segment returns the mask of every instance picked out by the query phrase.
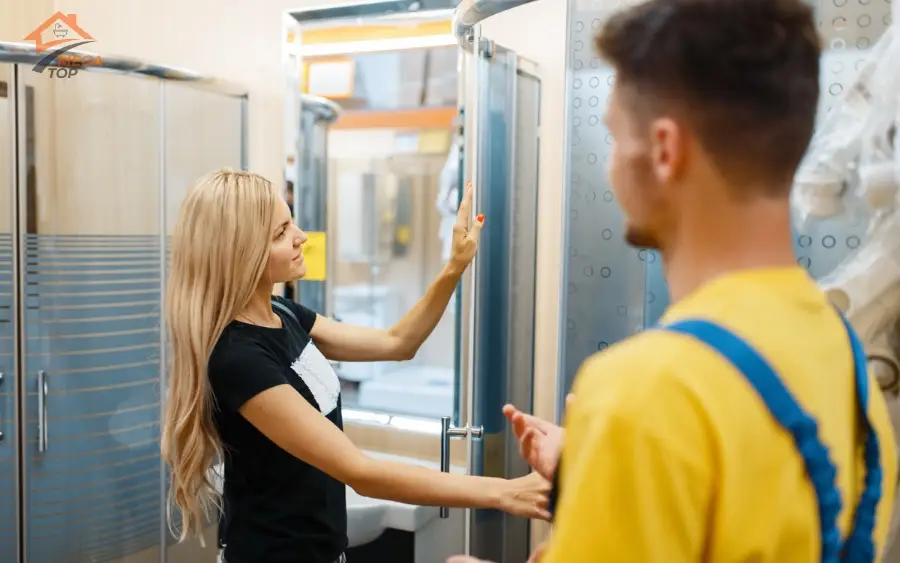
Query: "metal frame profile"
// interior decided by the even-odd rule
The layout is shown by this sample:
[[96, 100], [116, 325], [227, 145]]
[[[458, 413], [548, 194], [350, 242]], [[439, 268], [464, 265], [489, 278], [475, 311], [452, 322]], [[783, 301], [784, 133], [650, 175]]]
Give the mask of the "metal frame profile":
[[[72, 49], [63, 53], [69, 57], [98, 59], [98, 63], [78, 67], [79, 72], [107, 72], [148, 77], [168, 81], [174, 81], [196, 88], [229, 96], [244, 98], [248, 95], [247, 89], [235, 83], [205, 76], [184, 69], [145, 62], [137, 59]], [[26, 43], [0, 42], [0, 63], [25, 64], [35, 65], [46, 62], [47, 54], [37, 53], [34, 46]], [[58, 60], [54, 59], [45, 66], [49, 68], [72, 68], [68, 65], [60, 64]]]
[[341, 109], [338, 104], [326, 98], [301, 93], [299, 96], [301, 111], [310, 113], [315, 116], [317, 122], [334, 123], [340, 115]]
[[485, 20], [500, 13], [531, 3], [537, 0], [462, 0], [454, 13], [453, 20], [453, 32], [462, 48], [471, 53], [473, 49], [474, 27]]

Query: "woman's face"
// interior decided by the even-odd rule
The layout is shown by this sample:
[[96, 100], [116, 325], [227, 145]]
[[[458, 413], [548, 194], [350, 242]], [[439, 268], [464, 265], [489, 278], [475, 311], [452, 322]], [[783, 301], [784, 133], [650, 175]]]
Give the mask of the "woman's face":
[[279, 199], [275, 207], [273, 222], [275, 226], [271, 234], [270, 252], [267, 270], [271, 283], [280, 283], [293, 281], [304, 277], [307, 272], [302, 253], [302, 245], [307, 241], [308, 237], [292, 220], [290, 209], [284, 200]]

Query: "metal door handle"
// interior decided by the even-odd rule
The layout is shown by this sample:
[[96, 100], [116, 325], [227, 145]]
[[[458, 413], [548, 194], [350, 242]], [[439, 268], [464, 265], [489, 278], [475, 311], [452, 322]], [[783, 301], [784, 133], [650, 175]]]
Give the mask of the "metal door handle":
[[[4, 375], [1, 371], [0, 374], [0, 385], [1, 387], [4, 380]], [[4, 440], [5, 436], [3, 432], [1, 430], [0, 433], [0, 442], [2, 442]]]
[[45, 371], [39, 370], [37, 373], [38, 397], [38, 451], [42, 453], [46, 452], [48, 448], [47, 402], [48, 388]]
[[[452, 427], [450, 417], [441, 417], [441, 472], [450, 473], [450, 440], [453, 438], [465, 438], [471, 433], [472, 438], [481, 438], [483, 435], [483, 427], [466, 427], [460, 428]], [[445, 519], [449, 517], [449, 508], [445, 507], [440, 507], [440, 518]]]

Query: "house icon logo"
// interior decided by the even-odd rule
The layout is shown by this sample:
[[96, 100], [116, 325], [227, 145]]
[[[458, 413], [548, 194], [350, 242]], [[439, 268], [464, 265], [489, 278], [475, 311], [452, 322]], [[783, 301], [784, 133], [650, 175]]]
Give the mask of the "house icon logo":
[[78, 68], [90, 65], [101, 65], [102, 61], [99, 56], [68, 53], [73, 49], [95, 41], [93, 37], [77, 24], [77, 14], [65, 14], [58, 11], [23, 39], [35, 43], [35, 53], [45, 55], [32, 70], [39, 73], [50, 67], [51, 77], [67, 78], [77, 74]]

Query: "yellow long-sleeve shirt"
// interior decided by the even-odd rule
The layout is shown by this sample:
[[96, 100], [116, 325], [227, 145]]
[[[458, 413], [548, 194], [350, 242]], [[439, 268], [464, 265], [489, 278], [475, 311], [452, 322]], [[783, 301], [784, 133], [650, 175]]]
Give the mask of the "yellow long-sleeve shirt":
[[[561, 465], [561, 492], [552, 539], [542, 563], [685, 563], [692, 562], [818, 563], [821, 543], [816, 496], [792, 437], [778, 425], [746, 379], [721, 355], [688, 336], [651, 330], [620, 343], [586, 361], [576, 378], [575, 397], [566, 414], [567, 437]], [[812, 279], [800, 268], [747, 270], [715, 280], [669, 309], [662, 322], [699, 317], [722, 325], [743, 338], [768, 360], [800, 405], [818, 421], [820, 435], [838, 469], [838, 484], [843, 504], [838, 526], [846, 538], [861, 491], [862, 467], [861, 439], [851, 347], [843, 324]], [[876, 383], [870, 378], [869, 415], [878, 437], [884, 473], [882, 501], [878, 504], [875, 545], [882, 554], [893, 505], [897, 472], [896, 447], [885, 404]]]

